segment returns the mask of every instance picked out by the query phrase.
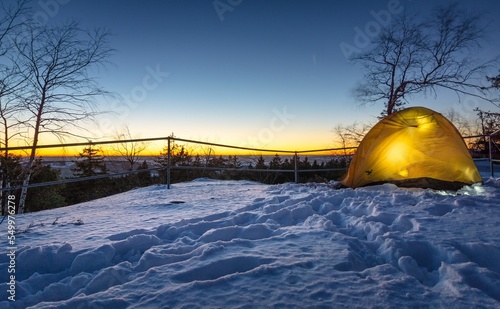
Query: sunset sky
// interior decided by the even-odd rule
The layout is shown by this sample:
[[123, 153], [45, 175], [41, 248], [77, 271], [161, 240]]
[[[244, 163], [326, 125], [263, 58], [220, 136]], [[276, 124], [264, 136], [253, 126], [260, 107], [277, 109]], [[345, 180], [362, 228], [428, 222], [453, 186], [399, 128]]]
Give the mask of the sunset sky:
[[[122, 99], [103, 99], [98, 102], [102, 110], [113, 110], [116, 114], [99, 117], [100, 126], [90, 128], [94, 139], [109, 139], [127, 124], [133, 136], [152, 137], [166, 136], [172, 133], [182, 138], [251, 147], [276, 148], [296, 150], [333, 147], [335, 125], [357, 122], [375, 122], [383, 106], [359, 106], [350, 92], [363, 76], [360, 67], [349, 63], [341, 46], [360, 47], [356, 31], [376, 31], [377, 17], [383, 10], [398, 14], [404, 10], [425, 12], [446, 1], [413, 1], [409, 0], [359, 1], [230, 0], [200, 1], [62, 0], [33, 1], [35, 17], [50, 23], [78, 21], [83, 28], [107, 28], [112, 34], [110, 44], [116, 50], [105, 70], [100, 71], [99, 84]], [[443, 93], [436, 98], [432, 96], [414, 98], [414, 105], [422, 105], [443, 112], [451, 106], [466, 115], [474, 114], [472, 109], [482, 103], [472, 100], [459, 104], [455, 95]], [[485, 13], [491, 29], [500, 29], [500, 1], [478, 0], [458, 2], [468, 9]], [[500, 53], [499, 40], [500, 35], [492, 33], [478, 57], [486, 59]], [[43, 140], [45, 144], [55, 142], [47, 136]]]

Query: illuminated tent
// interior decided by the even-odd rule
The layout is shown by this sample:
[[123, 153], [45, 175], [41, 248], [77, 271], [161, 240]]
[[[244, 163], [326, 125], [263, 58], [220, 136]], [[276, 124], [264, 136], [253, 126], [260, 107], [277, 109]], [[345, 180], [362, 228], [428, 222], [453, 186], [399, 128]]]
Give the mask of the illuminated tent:
[[455, 190], [464, 186], [483, 181], [460, 134], [451, 122], [439, 113], [423, 107], [412, 107], [392, 114], [384, 118], [371, 129], [361, 142], [351, 162], [347, 173], [342, 182], [345, 186], [353, 188], [374, 184], [387, 183], [393, 183], [399, 186]]

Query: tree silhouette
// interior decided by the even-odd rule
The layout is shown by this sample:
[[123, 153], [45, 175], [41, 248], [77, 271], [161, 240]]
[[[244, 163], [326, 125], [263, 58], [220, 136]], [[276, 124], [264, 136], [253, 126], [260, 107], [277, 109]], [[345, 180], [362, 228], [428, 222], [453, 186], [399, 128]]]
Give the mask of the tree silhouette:
[[[107, 40], [108, 34], [103, 31], [88, 32], [80, 29], [75, 22], [68, 25], [54, 27], [30, 25], [16, 37], [15, 43], [16, 51], [19, 56], [18, 65], [25, 81], [24, 91], [20, 96], [30, 136], [25, 137], [31, 141], [31, 148], [23, 182], [24, 186], [28, 185], [40, 135], [49, 133], [62, 139], [70, 134], [67, 128], [72, 126], [80, 128], [80, 132], [85, 131], [85, 127], [79, 126], [82, 122], [92, 120], [98, 113], [93, 100], [97, 97], [107, 93], [95, 82], [97, 77], [91, 75], [91, 70], [97, 68], [105, 63], [112, 50], [108, 46]], [[20, 197], [19, 206], [19, 213], [23, 212], [27, 189], [23, 187]]]
[[83, 149], [83, 150], [79, 155], [78, 160], [75, 161], [75, 166], [72, 170], [75, 176], [80, 177], [88, 177], [96, 175], [108, 174], [107, 166], [104, 162], [104, 157], [100, 153], [102, 152], [99, 150], [90, 146]]
[[132, 135], [128, 126], [125, 126], [122, 132], [116, 134], [115, 138], [123, 142], [116, 144], [111, 148], [117, 153], [125, 158], [129, 165], [128, 170], [131, 171], [134, 169], [134, 165], [138, 162], [140, 158], [140, 154], [148, 147], [148, 143], [144, 142], [125, 142], [128, 140], [135, 139]]
[[[21, 75], [16, 61], [19, 56], [16, 52], [13, 43], [17, 33], [25, 24], [30, 12], [29, 4], [29, 0], [20, 0], [18, 1], [1, 1], [0, 4], [0, 135], [0, 146], [7, 149], [1, 154], [3, 158], [0, 159], [0, 187], [5, 188], [10, 187], [13, 174], [18, 174], [8, 169], [16, 165], [10, 165], [12, 157], [8, 150], [9, 145], [9, 141], [19, 135], [18, 127], [23, 123], [17, 116], [23, 111], [23, 107], [16, 103], [16, 98], [18, 93], [23, 87], [24, 80]], [[2, 215], [6, 207], [6, 196], [10, 193], [5, 191], [0, 191], [0, 199], [2, 202]], [[15, 177], [21, 177], [20, 173]]]
[[488, 81], [492, 83], [491, 84], [490, 88], [500, 89], [500, 74], [494, 77], [487, 77]]
[[[32, 188], [28, 193], [26, 201], [26, 212], [29, 208], [29, 212], [37, 211], [65, 206], [65, 200], [62, 193], [64, 186], [58, 185], [53, 185], [37, 188]], [[52, 168], [51, 166], [44, 164], [42, 158], [37, 158], [34, 163], [30, 183], [40, 183], [60, 180], [60, 172]]]
[[461, 9], [455, 4], [435, 10], [427, 19], [422, 19], [415, 15], [404, 14], [400, 16], [394, 16], [391, 23], [387, 26], [373, 42], [373, 48], [366, 52], [356, 54], [350, 58], [353, 62], [362, 64], [365, 72], [364, 79], [354, 90], [354, 95], [364, 103], [384, 102], [385, 108], [382, 115], [387, 115], [402, 108], [410, 96], [423, 93], [431, 93], [436, 95], [438, 88], [451, 90], [457, 94], [459, 98], [464, 95], [470, 95], [490, 102], [496, 105], [495, 101], [486, 95], [484, 85], [480, 82], [493, 61], [483, 62], [475, 61], [474, 54], [479, 50], [481, 41], [485, 34], [485, 30], [480, 24], [482, 17], [478, 15], [472, 15]]

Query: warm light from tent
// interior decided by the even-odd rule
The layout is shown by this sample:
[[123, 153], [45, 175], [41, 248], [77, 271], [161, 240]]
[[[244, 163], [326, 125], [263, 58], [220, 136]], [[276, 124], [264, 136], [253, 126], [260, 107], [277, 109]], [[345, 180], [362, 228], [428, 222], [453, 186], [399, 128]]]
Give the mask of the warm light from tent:
[[[475, 170], [474, 170], [469, 167], [468, 167], [464, 169], [462, 169], [460, 170], [463, 170], [465, 175], [466, 175], [466, 177], [472, 178], [474, 174]], [[459, 166], [458, 168], [459, 170], [460, 168]]]
[[430, 129], [435, 126], [435, 121], [433, 117], [427, 116], [425, 117], [419, 117], [415, 119], [417, 124], [417, 126], [416, 127], [421, 130], [426, 130]]
[[343, 184], [354, 188], [375, 183], [397, 181], [412, 179], [431, 179], [457, 185], [481, 182], [481, 177], [460, 135], [450, 122], [441, 115], [431, 110], [421, 107], [414, 107], [390, 115], [382, 120], [371, 129], [358, 147], [358, 151], [362, 156], [354, 156]]
[[397, 173], [401, 176], [404, 177], [408, 177], [408, 170], [406, 168], [401, 170]]
[[399, 168], [397, 172], [398, 175], [405, 178], [409, 176], [409, 172], [406, 166], [410, 156], [409, 152], [411, 148], [411, 138], [405, 135], [399, 138], [399, 139], [388, 147], [386, 153], [386, 161], [388, 165], [398, 166]]
[[403, 161], [404, 161], [407, 156], [408, 151], [408, 147], [407, 144], [402, 141], [398, 141], [393, 144], [387, 149], [386, 156], [387, 161], [394, 163], [392, 164], [397, 164]]

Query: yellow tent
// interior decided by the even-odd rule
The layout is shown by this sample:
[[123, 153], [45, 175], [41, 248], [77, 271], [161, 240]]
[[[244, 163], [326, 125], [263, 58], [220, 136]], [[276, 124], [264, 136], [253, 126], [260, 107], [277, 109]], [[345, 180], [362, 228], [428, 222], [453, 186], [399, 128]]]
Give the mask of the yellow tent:
[[467, 184], [482, 182], [481, 177], [460, 134], [450, 121], [440, 114], [424, 107], [412, 107], [392, 114], [384, 118], [371, 129], [361, 142], [350, 164], [347, 174], [342, 182], [346, 186], [354, 188], [372, 184], [384, 183], [388, 182], [407, 187], [419, 187], [441, 189], [457, 189]]

